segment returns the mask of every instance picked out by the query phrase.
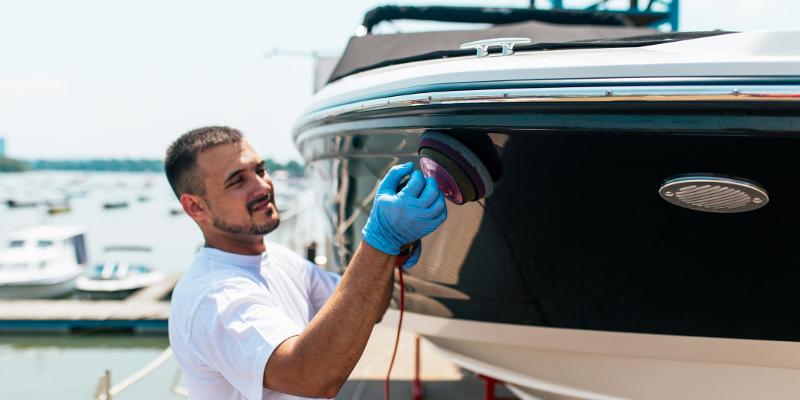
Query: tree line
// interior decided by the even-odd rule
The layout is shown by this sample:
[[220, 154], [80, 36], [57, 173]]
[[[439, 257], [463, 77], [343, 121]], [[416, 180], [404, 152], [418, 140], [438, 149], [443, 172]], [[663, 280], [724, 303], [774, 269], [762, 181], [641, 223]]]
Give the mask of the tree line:
[[31, 169], [27, 164], [19, 160], [14, 159], [5, 157], [0, 157], [0, 172], [19, 172], [26, 171]]
[[[19, 160], [0, 156], [0, 172], [19, 172], [31, 170], [61, 170], [94, 171], [157, 172], [163, 172], [163, 160], [145, 159], [102, 159], [80, 160]], [[264, 160], [269, 171], [285, 170], [293, 176], [303, 176], [305, 166], [293, 160], [283, 164], [268, 158]]]

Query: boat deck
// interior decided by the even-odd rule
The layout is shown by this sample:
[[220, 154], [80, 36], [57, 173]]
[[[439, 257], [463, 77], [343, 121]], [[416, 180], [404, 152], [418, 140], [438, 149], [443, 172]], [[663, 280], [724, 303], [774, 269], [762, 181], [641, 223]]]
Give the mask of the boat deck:
[[181, 273], [174, 273], [167, 276], [162, 282], [139, 291], [124, 300], [75, 300], [71, 299], [57, 300], [8, 300], [0, 301], [0, 333], [19, 333], [23, 332], [46, 333], [69, 333], [75, 330], [95, 330], [112, 329], [131, 330], [135, 333], [166, 333], [168, 321], [170, 302], [161, 300], [169, 295], [181, 276]]

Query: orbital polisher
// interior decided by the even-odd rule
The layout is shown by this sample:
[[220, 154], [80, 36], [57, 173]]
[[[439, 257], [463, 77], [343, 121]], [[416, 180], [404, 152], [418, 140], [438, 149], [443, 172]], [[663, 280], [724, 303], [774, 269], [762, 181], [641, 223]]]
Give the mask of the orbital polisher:
[[[433, 177], [446, 199], [455, 204], [459, 205], [489, 197], [493, 193], [495, 184], [502, 173], [502, 164], [492, 141], [485, 135], [471, 135], [460, 140], [448, 135], [438, 132], [424, 132], [421, 138], [419, 147], [420, 163], [424, 177]], [[420, 245], [420, 239], [403, 247], [395, 262], [397, 266], [403, 266]], [[406, 177], [398, 187], [398, 192], [409, 181]], [[465, 142], [471, 143], [469, 147]]]
[[421, 138], [419, 147], [420, 163], [423, 174], [427, 177], [433, 177], [447, 200], [459, 205], [489, 197], [493, 193], [495, 184], [503, 170], [491, 139], [484, 135], [472, 135], [468, 137], [473, 142], [471, 147], [451, 136], [438, 132], [424, 132]]

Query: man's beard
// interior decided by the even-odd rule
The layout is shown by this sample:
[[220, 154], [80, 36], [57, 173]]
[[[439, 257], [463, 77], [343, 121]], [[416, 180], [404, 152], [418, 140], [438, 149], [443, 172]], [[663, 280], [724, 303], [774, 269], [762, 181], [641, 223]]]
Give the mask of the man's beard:
[[[273, 231], [279, 226], [280, 220], [268, 221], [263, 224], [259, 225], [253, 223], [248, 225], [244, 224], [240, 225], [234, 224], [230, 224], [225, 221], [214, 216], [212, 223], [214, 227], [228, 233], [236, 235], [265, 235]], [[250, 202], [247, 205], [248, 212], [252, 216], [255, 205], [271, 198], [268, 196], [263, 196]], [[278, 212], [275, 207], [273, 202], [273, 212]], [[209, 208], [211, 204], [207, 201]]]
[[228, 233], [238, 235], [242, 234], [247, 235], [265, 235], [273, 231], [279, 226], [280, 220], [269, 221], [261, 225], [253, 224], [246, 225], [230, 224], [220, 219], [215, 219], [212, 223], [214, 227]]

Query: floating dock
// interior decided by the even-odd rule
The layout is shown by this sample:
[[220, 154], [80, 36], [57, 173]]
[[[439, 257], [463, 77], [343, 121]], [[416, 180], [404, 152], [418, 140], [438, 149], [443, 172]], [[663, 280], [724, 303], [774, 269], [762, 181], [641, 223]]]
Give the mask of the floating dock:
[[170, 295], [182, 274], [174, 273], [167, 276], [162, 282], [136, 292], [125, 300], [8, 300], [0, 301], [0, 333], [69, 333], [76, 330], [129, 330], [141, 334], [163, 334], [167, 332], [170, 302], [162, 300]]

